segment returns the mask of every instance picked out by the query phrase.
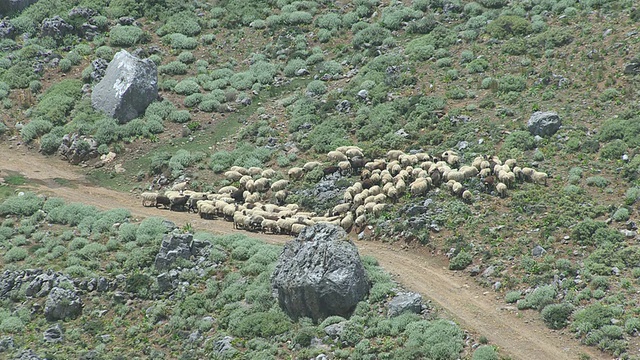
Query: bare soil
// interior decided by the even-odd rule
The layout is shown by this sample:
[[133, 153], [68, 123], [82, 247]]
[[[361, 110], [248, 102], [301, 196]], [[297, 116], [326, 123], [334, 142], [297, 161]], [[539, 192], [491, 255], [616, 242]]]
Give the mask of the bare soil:
[[[596, 359], [611, 359], [612, 357], [592, 348], [580, 344], [568, 330], [554, 331], [546, 328], [535, 311], [518, 311], [515, 307], [505, 304], [501, 296], [491, 290], [480, 287], [467, 274], [454, 272], [447, 269], [446, 262], [442, 257], [430, 255], [425, 249], [403, 249], [393, 244], [355, 241], [362, 254], [374, 256], [384, 268], [392, 274], [396, 280], [406, 288], [421, 294], [446, 315], [476, 336], [483, 336], [499, 347], [502, 354], [515, 359], [551, 359], [555, 360], [591, 358]], [[73, 166], [54, 157], [45, 157], [21, 147], [10, 149], [6, 143], [0, 145], [0, 176], [11, 174], [22, 174], [35, 191], [63, 198], [68, 201], [85, 203], [102, 209], [127, 208], [137, 218], [160, 216], [175, 222], [179, 227], [188, 223], [196, 230], [224, 234], [236, 232], [231, 223], [214, 220], [203, 220], [193, 214], [162, 210], [151, 207], [142, 207], [140, 198], [133, 194], [94, 186], [87, 181], [82, 168]], [[291, 237], [256, 233], [247, 234], [273, 244], [284, 244]]]

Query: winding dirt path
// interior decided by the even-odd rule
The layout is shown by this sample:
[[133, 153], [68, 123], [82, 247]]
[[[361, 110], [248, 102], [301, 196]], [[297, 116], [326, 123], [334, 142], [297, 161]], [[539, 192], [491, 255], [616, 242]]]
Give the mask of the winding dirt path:
[[[582, 355], [588, 355], [592, 359], [613, 359], [595, 349], [581, 345], [568, 331], [551, 331], [544, 326], [537, 312], [530, 311], [520, 312], [514, 307], [508, 306], [492, 292], [477, 285], [468, 275], [447, 270], [444, 260], [440, 258], [421, 254], [419, 250], [401, 250], [397, 246], [375, 242], [356, 241], [361, 254], [371, 255], [405, 287], [428, 298], [449, 317], [456, 320], [461, 326], [476, 334], [484, 336], [492, 343], [499, 346], [501, 353], [514, 359], [557, 360], [577, 360]], [[224, 234], [235, 232], [230, 222], [202, 220], [196, 215], [142, 207], [141, 201], [132, 194], [91, 186], [82, 173], [83, 169], [72, 166], [55, 158], [50, 158], [19, 149], [9, 149], [6, 144], [0, 144], [0, 177], [16, 172], [27, 178], [37, 191], [60, 197], [72, 202], [82, 202], [103, 209], [128, 208], [135, 217], [161, 216], [176, 222], [179, 226], [188, 223], [195, 229]], [[275, 244], [284, 244], [290, 237], [250, 233], [250, 236]], [[63, 179], [71, 185], [65, 186], [60, 185], [61, 181], [55, 179]]]

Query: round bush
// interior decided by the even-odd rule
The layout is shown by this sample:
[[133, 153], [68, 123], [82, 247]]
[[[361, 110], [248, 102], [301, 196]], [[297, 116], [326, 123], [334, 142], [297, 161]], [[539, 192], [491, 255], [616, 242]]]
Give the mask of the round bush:
[[178, 61], [179, 61], [186, 64], [190, 64], [194, 62], [195, 61], [195, 57], [191, 52], [185, 51], [183, 52], [181, 52], [178, 56]]
[[181, 81], [174, 87], [174, 91], [179, 94], [184, 95], [189, 95], [200, 92], [200, 87], [196, 81], [187, 79]]
[[19, 247], [13, 247], [4, 254], [4, 261], [10, 263], [24, 260], [28, 255], [28, 253], [26, 249]]
[[73, 64], [72, 63], [69, 59], [61, 59], [58, 64], [61, 71], [65, 72], [65, 73], [71, 70]]
[[170, 113], [169, 118], [170, 121], [178, 123], [185, 123], [190, 121], [191, 119], [189, 111], [185, 110], [175, 110]]
[[544, 307], [541, 313], [543, 320], [547, 327], [554, 329], [561, 329], [567, 326], [568, 320], [570, 316], [574, 310], [574, 306], [569, 303], [563, 303], [559, 304], [551, 304]]
[[472, 263], [472, 255], [464, 251], [460, 251], [460, 253], [450, 260], [449, 269], [452, 270], [463, 270]]
[[308, 84], [306, 89], [306, 93], [311, 96], [317, 96], [326, 93], [327, 89], [327, 88], [324, 82], [320, 80], [313, 80]]
[[483, 346], [480, 346], [475, 350], [473, 355], [472, 360], [499, 360], [499, 356], [497, 352], [493, 346], [485, 345], [481, 345]]

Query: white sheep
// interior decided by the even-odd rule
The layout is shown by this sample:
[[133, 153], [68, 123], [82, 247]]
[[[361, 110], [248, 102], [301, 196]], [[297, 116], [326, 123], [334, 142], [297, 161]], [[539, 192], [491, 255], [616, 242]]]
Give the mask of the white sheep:
[[290, 232], [291, 234], [296, 235], [300, 234], [306, 227], [306, 225], [302, 224], [295, 223], [293, 224], [292, 224]]
[[291, 228], [294, 223], [296, 223], [296, 220], [292, 218], [281, 218], [277, 220], [276, 219], [276, 224], [279, 228], [281, 233], [287, 233], [287, 234], [291, 232]]
[[344, 161], [348, 161], [348, 157], [343, 153], [339, 151], [329, 151], [327, 154], [327, 156], [330, 161], [337, 162]]
[[198, 208], [199, 216], [204, 219], [213, 219], [213, 218], [216, 213], [216, 209], [212, 204], [206, 203], [202, 203], [198, 202]]
[[280, 190], [276, 192], [274, 196], [275, 196], [276, 201], [280, 204], [284, 204], [288, 196], [288, 192], [285, 190]]
[[537, 184], [544, 184], [546, 187], [547, 183], [548, 173], [542, 172], [534, 171], [531, 176], [532, 183], [533, 182]]
[[239, 166], [233, 166], [228, 170], [232, 171], [236, 171], [242, 174], [243, 175], [249, 175], [249, 173], [247, 169], [243, 167]]
[[391, 186], [386, 192], [387, 197], [390, 199], [394, 202], [398, 199], [399, 196], [397, 188], [393, 186]]
[[[423, 195], [429, 190], [429, 186], [426, 180], [427, 179], [419, 178], [410, 184], [410, 191], [413, 196], [418, 196]], [[398, 184], [396, 184], [397, 188]]]
[[346, 156], [350, 159], [357, 158], [357, 157], [362, 158], [364, 157], [364, 155], [361, 149], [357, 148], [351, 148], [344, 152]]
[[356, 216], [360, 216], [364, 214], [365, 213], [365, 209], [364, 205], [361, 205], [357, 207], [355, 211]]
[[461, 195], [464, 190], [464, 189], [463, 185], [459, 182], [455, 181], [452, 186], [451, 191], [452, 189], [453, 194], [457, 195]]
[[381, 214], [385, 209], [387, 205], [388, 204], [382, 203], [378, 203], [374, 205], [372, 211], [373, 215], [377, 217], [381, 215]]
[[320, 162], [316, 161], [312, 161], [305, 163], [303, 166], [304, 171], [308, 171], [307, 172], [314, 170], [317, 166], [318, 167], [322, 165]]
[[471, 202], [473, 200], [473, 196], [471, 192], [472, 191], [467, 190], [464, 190], [463, 194], [462, 192], [462, 199], [466, 202]]
[[379, 194], [374, 196], [375, 202], [378, 203], [384, 202], [388, 199], [387, 198], [386, 194], [382, 193]]
[[272, 169], [266, 169], [262, 171], [261, 176], [262, 177], [271, 179], [277, 175], [276, 171]]
[[528, 181], [532, 181], [532, 176], [533, 174], [536, 170], [532, 168], [527, 167], [523, 167], [525, 168], [522, 168], [522, 172], [524, 179]]
[[465, 179], [465, 174], [457, 170], [452, 169], [443, 175], [446, 180], [453, 180], [457, 182], [463, 182]]
[[334, 206], [331, 212], [331, 215], [335, 216], [336, 215], [343, 215], [351, 208], [351, 204], [347, 203], [342, 203], [344, 204], [341, 204]]
[[471, 166], [475, 167], [479, 172], [482, 168], [481, 166], [483, 161], [485, 161], [484, 157], [482, 156], [478, 156], [473, 159], [472, 164]]
[[263, 170], [261, 168], [257, 167], [250, 167], [248, 170], [249, 175], [253, 176], [257, 176], [262, 174]]
[[218, 190], [218, 194], [231, 194], [237, 192], [239, 189], [237, 187], [230, 185], [222, 187]]
[[269, 232], [273, 234], [276, 234], [280, 232], [280, 230], [278, 226], [276, 221], [269, 219], [264, 219], [261, 223], [262, 232], [264, 233]]
[[406, 190], [406, 182], [402, 179], [398, 179], [394, 184], [397, 190], [399, 195], [403, 195]]
[[245, 222], [246, 218], [245, 211], [236, 211], [233, 216], [233, 225], [234, 229], [239, 229], [243, 227], [244, 227]]
[[515, 159], [511, 158], [504, 161], [504, 165], [506, 165], [511, 169], [513, 169], [517, 163]]
[[156, 192], [144, 192], [140, 195], [142, 199], [142, 206], [146, 207], [149, 206], [155, 206], [156, 202], [156, 197], [157, 199], [158, 193]]
[[243, 175], [239, 180], [239, 185], [244, 188], [246, 189], [246, 183], [253, 180], [251, 176], [247, 175]]
[[298, 180], [302, 178], [304, 174], [304, 170], [302, 168], [298, 167], [292, 167], [287, 172], [289, 179], [294, 180]]
[[506, 184], [499, 182], [496, 186], [496, 190], [499, 196], [504, 198], [507, 194], [507, 188]]
[[347, 174], [351, 172], [352, 168], [351, 163], [348, 161], [340, 161], [338, 164], [341, 174]]
[[284, 179], [282, 179], [274, 182], [271, 186], [271, 190], [272, 192], [276, 192], [282, 190], [283, 190], [289, 185], [289, 181]]
[[186, 181], [175, 184], [171, 187], [171, 190], [174, 191], [184, 191], [189, 182], [189, 180], [186, 180]]
[[225, 178], [233, 182], [238, 181], [243, 177], [243, 176], [244, 175], [237, 171], [233, 171], [229, 170], [231, 171], [226, 171], [224, 174]]
[[460, 167], [458, 171], [462, 173], [463, 173], [465, 179], [470, 179], [478, 175], [479, 171], [476, 167], [472, 166], [465, 165], [465, 166]]
[[369, 203], [374, 202], [375, 204], [376, 200], [374, 195], [370, 195], [368, 196], [364, 199], [364, 203], [365, 205]]
[[429, 161], [431, 160], [431, 156], [427, 153], [421, 152], [415, 154], [419, 162]]
[[362, 214], [362, 215], [357, 216], [354, 222], [354, 226], [355, 225], [357, 229], [361, 229], [366, 223], [366, 215]]
[[353, 226], [354, 221], [353, 214], [350, 212], [348, 212], [345, 216], [340, 222], [340, 226], [346, 231], [348, 232], [350, 231], [352, 226]]
[[266, 178], [260, 178], [254, 181], [255, 191], [260, 192], [266, 192], [270, 187], [270, 179]]
[[389, 150], [386, 155], [386, 157], [390, 160], [398, 160], [398, 159], [404, 152], [400, 150]]
[[369, 189], [369, 193], [372, 195], [377, 195], [381, 193], [382, 192], [382, 188], [378, 185], [375, 185], [370, 188]]

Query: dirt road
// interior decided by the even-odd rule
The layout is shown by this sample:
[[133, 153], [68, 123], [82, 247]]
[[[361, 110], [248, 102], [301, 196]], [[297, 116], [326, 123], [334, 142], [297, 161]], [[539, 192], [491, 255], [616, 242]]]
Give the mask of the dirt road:
[[[558, 332], [547, 329], [539, 318], [539, 314], [533, 311], [519, 312], [513, 307], [506, 306], [492, 290], [479, 287], [465, 274], [460, 274], [447, 270], [445, 262], [440, 258], [421, 254], [416, 250], [402, 250], [394, 246], [375, 242], [357, 242], [360, 253], [374, 256], [385, 269], [394, 275], [396, 280], [410, 290], [420, 293], [462, 326], [475, 334], [484, 336], [493, 344], [499, 346], [502, 353], [515, 359], [564, 360], [578, 360], [582, 354], [588, 355], [593, 359], [609, 359], [613, 358], [581, 344], [567, 331]], [[194, 229], [224, 234], [235, 232], [231, 224], [223, 221], [202, 220], [196, 215], [142, 207], [141, 202], [135, 195], [92, 186], [86, 181], [81, 169], [54, 158], [49, 158], [22, 150], [10, 149], [4, 144], [0, 144], [0, 176], [6, 176], [8, 172], [21, 173], [40, 192], [63, 198], [72, 202], [80, 202], [104, 209], [119, 208], [128, 208], [135, 217], [162, 216], [175, 222], [179, 225], [190, 223]], [[290, 237], [250, 233], [249, 235], [273, 244], [284, 244]]]

